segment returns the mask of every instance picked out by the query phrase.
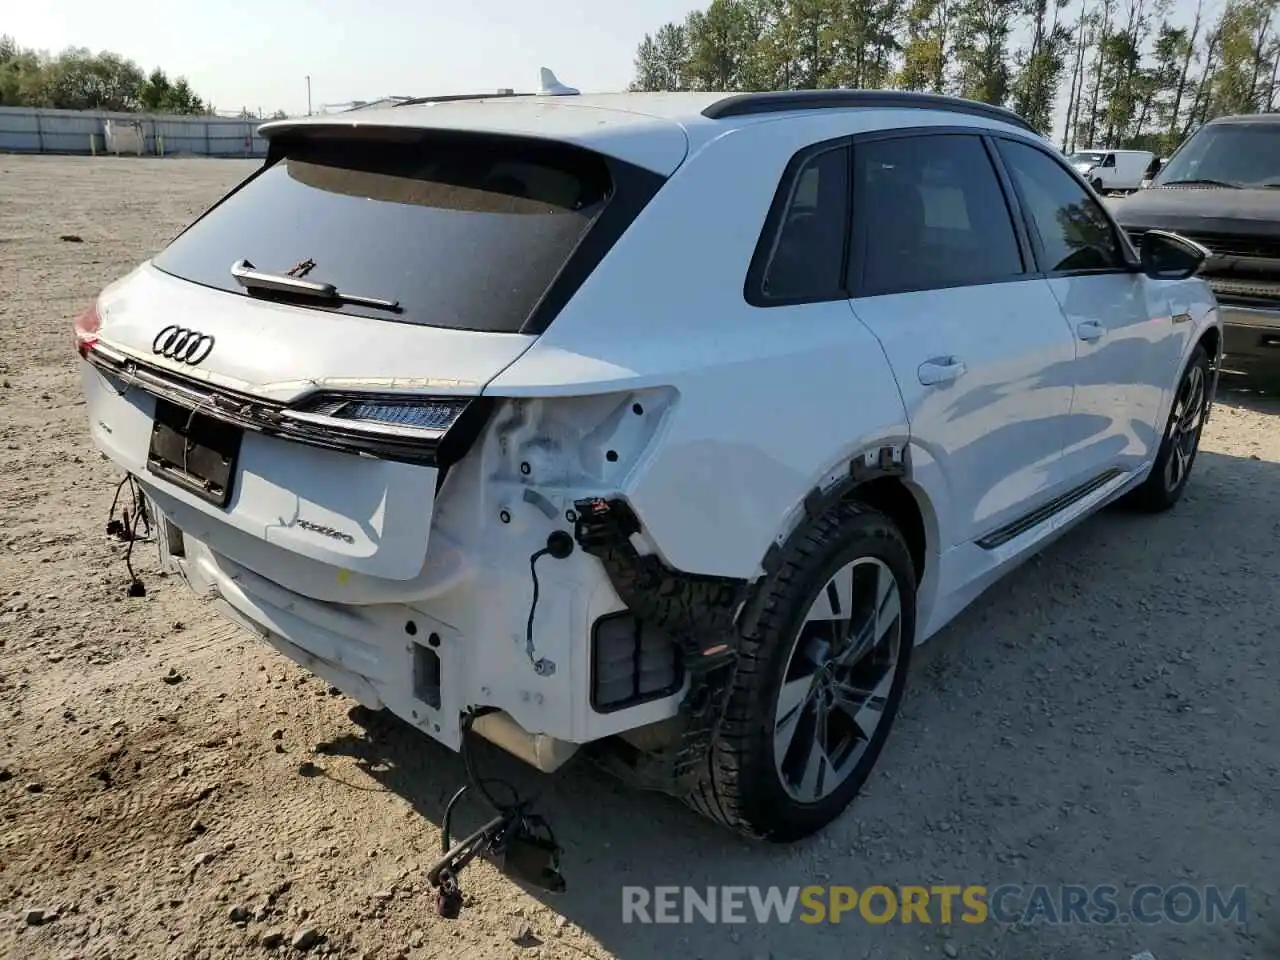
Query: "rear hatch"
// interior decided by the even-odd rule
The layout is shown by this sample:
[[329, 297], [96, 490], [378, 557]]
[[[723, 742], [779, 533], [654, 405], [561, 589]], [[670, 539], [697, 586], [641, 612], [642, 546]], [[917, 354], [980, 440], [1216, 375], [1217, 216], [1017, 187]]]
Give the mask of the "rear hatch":
[[168, 509], [213, 549], [278, 582], [312, 596], [358, 602], [362, 579], [411, 580], [422, 573], [440, 469], [459, 457], [484, 420], [483, 387], [531, 346], [574, 262], [608, 216], [616, 191], [613, 160], [577, 146], [512, 137], [435, 131], [319, 128], [275, 142], [269, 163], [201, 217], [158, 256], [101, 295], [96, 314], [78, 327], [93, 438], [104, 451], [143, 479]]

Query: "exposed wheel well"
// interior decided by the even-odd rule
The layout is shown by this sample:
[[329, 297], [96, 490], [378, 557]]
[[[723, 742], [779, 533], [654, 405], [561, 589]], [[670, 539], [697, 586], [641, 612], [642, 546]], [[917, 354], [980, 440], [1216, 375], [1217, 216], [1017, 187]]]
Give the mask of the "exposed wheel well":
[[887, 515], [895, 524], [907, 542], [917, 582], [921, 581], [925, 572], [927, 549], [927, 541], [923, 517], [915, 497], [905, 484], [895, 477], [878, 477], [859, 484], [848, 492], [844, 499], [859, 501]]

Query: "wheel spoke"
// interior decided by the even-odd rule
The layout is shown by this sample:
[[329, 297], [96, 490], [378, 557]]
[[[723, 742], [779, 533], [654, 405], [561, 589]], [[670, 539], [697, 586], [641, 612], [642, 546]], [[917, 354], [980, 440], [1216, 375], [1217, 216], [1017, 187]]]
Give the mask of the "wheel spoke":
[[852, 609], [852, 569], [846, 568], [836, 573], [816, 599], [807, 616], [806, 622], [820, 627], [817, 635], [825, 640], [828, 651], [836, 651], [846, 646], [849, 629], [849, 619]]
[[1189, 433], [1195, 429], [1204, 404], [1204, 381], [1202, 372], [1199, 367], [1193, 367], [1188, 379], [1185, 402], [1183, 403], [1179, 422], [1180, 433]]
[[901, 613], [901, 603], [896, 580], [886, 568], [876, 570], [876, 578], [872, 609], [868, 612], [867, 617], [839, 658], [840, 666], [847, 668], [862, 660], [870, 651], [879, 647], [898, 621]]
[[849, 644], [850, 620], [842, 618], [829, 621], [830, 652], [837, 654]]
[[901, 613], [901, 604], [897, 581], [886, 567], [878, 569], [875, 641], [877, 647], [899, 618]]
[[1181, 443], [1176, 442], [1171, 446], [1169, 458], [1166, 468], [1166, 481], [1168, 490], [1174, 490], [1181, 482], [1186, 468], [1186, 455], [1183, 450]]
[[794, 735], [802, 709], [810, 702], [814, 689], [813, 679], [811, 675], [784, 683], [780, 692], [775, 729], [775, 750], [784, 755]]
[[847, 620], [851, 613], [853, 604], [852, 593], [852, 568], [846, 568], [839, 571], [819, 594], [809, 612], [806, 620]]
[[894, 677], [893, 665], [886, 665], [880, 676], [869, 686], [861, 686], [848, 683], [837, 683], [833, 689], [834, 704], [851, 719], [864, 739], [869, 739], [879, 722], [887, 704]]
[[827, 711], [823, 708], [817, 708], [817, 724], [800, 780], [797, 785], [800, 795], [809, 799], [820, 799], [824, 794], [824, 787], [831, 764], [823, 742], [826, 734], [827, 722]]
[[877, 621], [874, 615], [869, 616], [856, 635], [852, 636], [848, 644], [841, 654], [838, 659], [839, 665], [846, 668], [855, 664], [864, 657], [869, 650], [873, 649], [876, 644], [877, 637], [876, 633]]

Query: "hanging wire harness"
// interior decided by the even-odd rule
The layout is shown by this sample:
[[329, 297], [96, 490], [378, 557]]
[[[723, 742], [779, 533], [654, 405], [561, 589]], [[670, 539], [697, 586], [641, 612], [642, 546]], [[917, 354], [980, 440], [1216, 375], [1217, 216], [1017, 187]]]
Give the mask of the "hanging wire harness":
[[[473, 709], [462, 718], [461, 753], [468, 780], [449, 800], [442, 819], [442, 857], [428, 870], [428, 880], [437, 892], [436, 910], [443, 918], [457, 918], [464, 902], [458, 875], [475, 857], [487, 858], [509, 876], [551, 892], [564, 892], [565, 881], [560, 871], [561, 848], [546, 819], [532, 811], [533, 800], [524, 800], [507, 780], [478, 776], [468, 744], [474, 721], [479, 714]], [[546, 555], [561, 561], [571, 555], [576, 545], [572, 535], [557, 529], [548, 536], [546, 546], [534, 552], [529, 559], [533, 590], [526, 628], [526, 654], [538, 677], [554, 674], [555, 663], [536, 655], [534, 624], [540, 592], [536, 562]], [[488, 822], [451, 846], [453, 815], [460, 801], [473, 790], [495, 814]], [[489, 789], [497, 785], [510, 795], [509, 803], [500, 802]]]
[[[463, 718], [461, 753], [468, 780], [449, 800], [442, 821], [442, 857], [428, 870], [428, 882], [437, 890], [436, 907], [439, 916], [454, 920], [459, 914], [464, 901], [459, 880], [460, 872], [477, 857], [487, 858], [509, 876], [551, 892], [564, 892], [566, 884], [559, 868], [562, 850], [546, 820], [532, 811], [533, 799], [523, 800], [516, 789], [505, 779], [478, 776], [468, 746], [468, 737], [477, 713], [471, 712]], [[459, 802], [473, 790], [496, 814], [482, 826], [451, 846], [452, 817]], [[496, 785], [511, 795], [509, 803], [500, 802], [489, 789]]]
[[[132, 474], [127, 474], [117, 486], [110, 509], [106, 530], [107, 534], [128, 544], [124, 558], [130, 581], [127, 592], [130, 597], [142, 597], [146, 595], [146, 588], [132, 567], [131, 558], [134, 543], [139, 539], [148, 539], [151, 534], [151, 521], [146, 499]], [[120, 517], [116, 516], [122, 493], [128, 488], [130, 504], [120, 508]]]

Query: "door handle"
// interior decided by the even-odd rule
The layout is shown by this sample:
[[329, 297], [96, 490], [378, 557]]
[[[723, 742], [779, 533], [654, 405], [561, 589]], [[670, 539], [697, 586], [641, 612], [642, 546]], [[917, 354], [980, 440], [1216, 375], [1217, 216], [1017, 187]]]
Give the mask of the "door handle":
[[948, 356], [930, 359], [921, 364], [918, 369], [918, 377], [921, 384], [927, 386], [953, 382], [968, 370], [964, 363], [957, 358]]
[[1088, 342], [1093, 342], [1101, 339], [1105, 332], [1104, 325], [1094, 321], [1083, 321], [1076, 326], [1077, 334], [1080, 340]]

